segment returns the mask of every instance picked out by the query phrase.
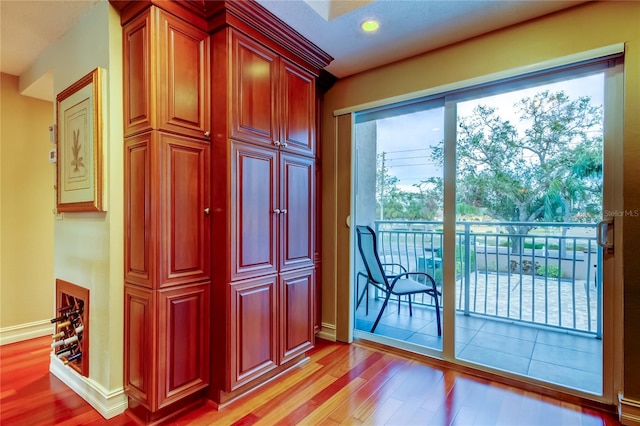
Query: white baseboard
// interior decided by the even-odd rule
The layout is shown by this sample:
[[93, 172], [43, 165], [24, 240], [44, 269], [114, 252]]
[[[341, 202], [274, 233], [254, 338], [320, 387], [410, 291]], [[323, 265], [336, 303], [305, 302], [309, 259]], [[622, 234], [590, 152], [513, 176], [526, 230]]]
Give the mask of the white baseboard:
[[50, 363], [50, 372], [57, 377], [86, 401], [106, 419], [111, 418], [124, 412], [127, 407], [127, 398], [122, 387], [114, 391], [108, 391], [99, 384], [94, 381], [79, 374], [71, 368], [65, 365], [56, 357], [52, 355]]
[[620, 397], [619, 400], [619, 418], [622, 424], [629, 426], [640, 426], [640, 401], [637, 401]]
[[0, 329], [0, 346], [3, 345], [27, 340], [52, 334], [53, 330], [53, 326], [49, 320], [44, 320], [22, 324], [14, 326], [4, 327]]
[[335, 342], [336, 340], [336, 328], [334, 324], [321, 323], [321, 328], [319, 332], [317, 333], [317, 337], [327, 340]]

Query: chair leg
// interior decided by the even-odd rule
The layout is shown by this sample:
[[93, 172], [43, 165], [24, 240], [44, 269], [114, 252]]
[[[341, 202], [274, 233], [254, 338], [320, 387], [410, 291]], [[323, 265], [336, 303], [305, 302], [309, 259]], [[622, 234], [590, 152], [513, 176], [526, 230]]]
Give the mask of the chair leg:
[[365, 309], [366, 315], [367, 317], [368, 315], [368, 311], [369, 289], [369, 282], [367, 279], [366, 288], [366, 298], [365, 303], [366, 311]]
[[412, 304], [411, 295], [407, 295], [408, 299], [409, 306], [410, 316], [412, 316]]
[[401, 301], [401, 297], [399, 294], [398, 299], [398, 306], [397, 313], [399, 316], [400, 312]]
[[440, 310], [438, 298], [437, 293], [435, 293], [433, 297], [434, 297], [435, 303], [436, 316], [437, 324], [437, 328], [438, 336], [442, 335], [441, 327], [441, 323]]
[[391, 295], [392, 294], [388, 292], [386, 296], [381, 309], [375, 321], [373, 327], [372, 325], [371, 333], [374, 333], [375, 330], [387, 305], [388, 302]]

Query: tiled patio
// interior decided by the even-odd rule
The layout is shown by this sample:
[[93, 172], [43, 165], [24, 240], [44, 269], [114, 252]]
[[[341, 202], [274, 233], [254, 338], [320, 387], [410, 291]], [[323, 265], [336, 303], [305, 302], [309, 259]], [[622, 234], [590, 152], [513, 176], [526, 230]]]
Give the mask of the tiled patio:
[[[601, 393], [602, 341], [593, 337], [567, 333], [561, 330], [556, 331], [520, 323], [515, 323], [483, 316], [466, 316], [460, 313], [456, 317], [456, 356], [462, 360], [471, 362], [596, 394]], [[375, 334], [440, 350], [442, 346], [442, 338], [438, 337], [434, 309], [430, 307], [414, 304], [413, 309], [413, 316], [409, 316], [408, 304], [403, 301], [398, 312], [398, 301], [390, 301], [380, 322], [375, 330]], [[382, 304], [382, 300], [370, 298], [369, 303], [369, 314], [365, 314], [365, 301], [363, 300], [356, 312], [356, 329], [369, 332]]]

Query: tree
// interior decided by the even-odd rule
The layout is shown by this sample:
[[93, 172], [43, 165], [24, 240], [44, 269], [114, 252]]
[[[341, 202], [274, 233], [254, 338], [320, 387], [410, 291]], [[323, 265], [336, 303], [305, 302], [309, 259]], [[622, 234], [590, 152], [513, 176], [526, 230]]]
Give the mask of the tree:
[[395, 219], [406, 220], [434, 220], [441, 209], [442, 203], [442, 182], [433, 178], [415, 185], [419, 192], [404, 191], [399, 188], [399, 179], [390, 174], [386, 166], [386, 152], [381, 152], [377, 157], [376, 186], [376, 216], [380, 220], [391, 220]]
[[[507, 228], [511, 234], [527, 234], [535, 225], [529, 223], [537, 221], [569, 221], [579, 208], [593, 214], [601, 196], [599, 184], [602, 168], [602, 106], [592, 106], [589, 96], [572, 100], [563, 92], [543, 91], [519, 101], [513, 106], [519, 118], [517, 127], [499, 115], [495, 108], [478, 105], [470, 116], [459, 118], [457, 148], [457, 203], [485, 209], [486, 214], [500, 221], [512, 221], [520, 223]], [[443, 164], [443, 142], [433, 150], [432, 159]], [[512, 238], [515, 253], [521, 250], [521, 239]], [[591, 218], [583, 215], [582, 220]]]

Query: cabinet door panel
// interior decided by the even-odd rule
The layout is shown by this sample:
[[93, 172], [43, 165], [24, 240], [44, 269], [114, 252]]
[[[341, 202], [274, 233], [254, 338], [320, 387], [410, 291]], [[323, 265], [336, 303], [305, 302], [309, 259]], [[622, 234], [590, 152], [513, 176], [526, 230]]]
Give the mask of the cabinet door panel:
[[140, 403], [148, 409], [152, 409], [154, 405], [154, 384], [152, 378], [157, 367], [153, 359], [149, 359], [149, 354], [155, 353], [153, 345], [156, 341], [153, 337], [156, 331], [154, 320], [155, 305], [150, 290], [138, 288], [130, 285], [125, 285], [124, 294], [124, 355], [125, 389], [128, 395], [134, 396]]
[[159, 370], [158, 396], [158, 407], [160, 408], [169, 404], [208, 385], [209, 365], [209, 283], [204, 284], [182, 287], [159, 291], [159, 365], [165, 366]]
[[210, 130], [209, 97], [209, 43], [208, 34], [171, 15], [156, 9], [159, 14], [159, 25], [160, 31], [159, 40], [161, 59], [159, 66], [160, 84], [159, 111], [161, 128], [181, 134], [199, 138], [207, 138], [204, 133]]
[[280, 270], [284, 271], [296, 268], [307, 267], [312, 267], [314, 260], [314, 242], [315, 234], [313, 225], [315, 221], [314, 195], [315, 185], [314, 159], [287, 154], [281, 154], [280, 179], [280, 207], [286, 210], [286, 214], [281, 214], [280, 251]]
[[154, 105], [152, 101], [151, 90], [151, 18], [149, 13], [144, 13], [127, 24], [123, 29], [123, 49], [124, 73], [123, 77], [124, 93], [124, 135], [128, 136], [151, 128]]
[[276, 215], [274, 211], [276, 204], [276, 188], [274, 180], [277, 172], [276, 151], [258, 148], [251, 145], [232, 141], [232, 179], [231, 186], [232, 190], [231, 209], [231, 240], [232, 252], [231, 256], [232, 272], [231, 280], [236, 280], [261, 275], [271, 274], [277, 272], [276, 231]]
[[314, 344], [314, 269], [308, 269], [303, 271], [296, 271], [281, 275], [281, 335], [280, 339], [281, 345], [280, 350], [281, 364], [312, 348]]
[[125, 260], [125, 281], [148, 287], [152, 287], [153, 263], [150, 255], [151, 233], [152, 228], [151, 203], [152, 181], [151, 176], [152, 136], [150, 132], [127, 139], [125, 146], [125, 159], [124, 164], [125, 186]]
[[281, 142], [285, 142], [284, 149], [302, 154], [313, 155], [315, 150], [315, 81], [312, 75], [294, 65], [283, 60], [281, 68], [281, 85], [282, 107], [281, 111], [282, 127], [282, 138]]
[[231, 137], [251, 142], [272, 145], [279, 137], [276, 121], [277, 58], [274, 53], [266, 49], [259, 44], [234, 31], [233, 38], [232, 99], [231, 103], [233, 107]]
[[162, 133], [160, 137], [161, 161], [162, 167], [160, 175], [162, 190], [160, 197], [162, 232], [161, 246], [162, 252], [162, 286], [181, 284], [210, 278], [210, 264], [209, 260], [210, 246], [210, 220], [205, 210], [209, 207], [209, 144]]
[[277, 332], [276, 325], [276, 276], [271, 276], [231, 285], [230, 364], [230, 381], [227, 391], [231, 391], [269, 371], [277, 366], [276, 351]]

